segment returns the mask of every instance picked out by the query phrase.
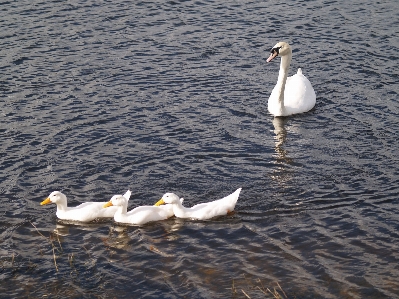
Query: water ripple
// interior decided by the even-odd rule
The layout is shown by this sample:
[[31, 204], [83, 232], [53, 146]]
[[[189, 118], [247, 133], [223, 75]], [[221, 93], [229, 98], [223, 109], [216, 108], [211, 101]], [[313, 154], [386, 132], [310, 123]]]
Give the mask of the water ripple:
[[[41, 297], [45, 296], [142, 298], [245, 298], [242, 289], [253, 298], [264, 298], [258, 287], [273, 287], [277, 280], [291, 298], [394, 298], [398, 296], [398, 235], [399, 223], [397, 207], [399, 162], [396, 152], [398, 110], [398, 4], [392, 1], [343, 3], [335, 1], [260, 2], [172, 1], [129, 2], [116, 0], [111, 2], [86, 1], [81, 3], [26, 1], [2, 2], [2, 27], [0, 55], [0, 107], [0, 192], [3, 196], [0, 206], [0, 262], [1, 292], [9, 297]], [[57, 222], [54, 206], [39, 206], [40, 202], [53, 190], [63, 190], [72, 206], [86, 200], [103, 201], [130, 188], [133, 192], [128, 208], [155, 203], [164, 192], [171, 191], [183, 197], [187, 206], [222, 197], [243, 186], [235, 214], [205, 222], [175, 219], [145, 225], [121, 227], [109, 221], [85, 225]], [[300, 66], [312, 83], [317, 95], [316, 107], [308, 113], [287, 118], [271, 118], [265, 103], [278, 77], [278, 62], [264, 64], [269, 50], [280, 39], [293, 45], [293, 58], [290, 75]]]

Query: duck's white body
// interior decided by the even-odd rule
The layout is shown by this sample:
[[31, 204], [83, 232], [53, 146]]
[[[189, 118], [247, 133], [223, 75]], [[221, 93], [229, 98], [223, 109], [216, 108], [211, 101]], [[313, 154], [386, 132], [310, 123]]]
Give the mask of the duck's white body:
[[[67, 207], [67, 197], [62, 193], [58, 191], [55, 191], [50, 194], [48, 198], [41, 202], [41, 205], [47, 205], [45, 204], [55, 203], [57, 207], [57, 211], [56, 214], [59, 219], [73, 221], [88, 222], [92, 221], [97, 218], [112, 218], [114, 215], [117, 209], [116, 207], [106, 210], [102, 208], [105, 202], [86, 202], [79, 205], [75, 207]], [[127, 191], [124, 196], [129, 199], [131, 192]]]
[[139, 225], [142, 225], [149, 222], [164, 220], [173, 216], [173, 208], [171, 205], [159, 206], [140, 206], [128, 212], [127, 213], [128, 200], [124, 196], [116, 195], [111, 198], [111, 200], [103, 205], [105, 211], [111, 208], [117, 208], [117, 209], [114, 215], [114, 221], [119, 223]]
[[310, 110], [315, 106], [316, 100], [316, 94], [309, 80], [302, 74], [302, 70], [299, 68], [296, 74], [288, 78], [288, 71], [292, 57], [292, 50], [288, 43], [283, 42], [279, 42], [272, 48], [270, 57], [266, 60], [269, 62], [277, 56], [281, 56], [281, 62], [278, 80], [268, 100], [268, 111], [275, 116], [286, 116], [306, 112]]
[[173, 206], [173, 212], [176, 217], [183, 218], [189, 218], [199, 220], [204, 220], [212, 218], [217, 216], [221, 216], [226, 215], [234, 210], [236, 204], [241, 190], [241, 187], [233, 193], [221, 199], [205, 203], [198, 204], [190, 208], [184, 207], [176, 194], [170, 193], [164, 194], [160, 201], [158, 201], [155, 205], [170, 204]]

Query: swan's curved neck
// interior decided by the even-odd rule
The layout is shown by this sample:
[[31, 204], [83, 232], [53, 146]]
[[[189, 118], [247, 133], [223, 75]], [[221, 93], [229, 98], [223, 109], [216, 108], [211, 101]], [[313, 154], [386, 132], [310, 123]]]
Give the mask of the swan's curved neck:
[[278, 91], [278, 99], [281, 109], [282, 113], [283, 112], [284, 106], [284, 92], [287, 79], [288, 75], [288, 71], [292, 57], [292, 53], [289, 53], [289, 54], [282, 56], [281, 59], [279, 74], [278, 79], [276, 86], [276, 87]]

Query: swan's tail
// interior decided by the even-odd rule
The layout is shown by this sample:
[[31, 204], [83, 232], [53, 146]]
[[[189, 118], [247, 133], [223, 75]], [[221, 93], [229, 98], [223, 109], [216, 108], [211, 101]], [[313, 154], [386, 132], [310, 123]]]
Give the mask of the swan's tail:
[[301, 68], [298, 68], [297, 74], [300, 75], [302, 75], [302, 71]]

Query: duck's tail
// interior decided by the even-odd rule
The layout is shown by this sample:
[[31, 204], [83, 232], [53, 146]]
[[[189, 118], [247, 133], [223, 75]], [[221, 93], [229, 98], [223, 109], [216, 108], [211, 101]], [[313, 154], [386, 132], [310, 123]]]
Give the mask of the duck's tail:
[[124, 197], [128, 200], [129, 200], [131, 195], [131, 191], [129, 190], [122, 196]]

